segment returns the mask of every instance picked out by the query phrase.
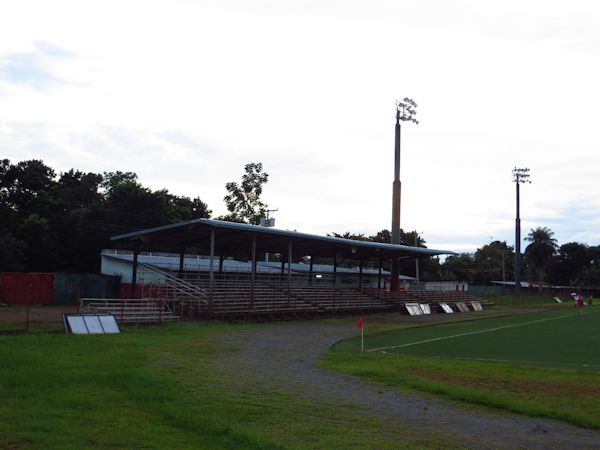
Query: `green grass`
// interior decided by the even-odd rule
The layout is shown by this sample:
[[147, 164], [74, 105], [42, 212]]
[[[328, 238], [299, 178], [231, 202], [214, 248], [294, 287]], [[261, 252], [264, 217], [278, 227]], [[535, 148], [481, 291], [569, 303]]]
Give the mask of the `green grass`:
[[239, 350], [224, 343], [222, 337], [243, 327], [270, 326], [270, 325], [187, 324], [127, 330], [120, 335], [92, 336], [67, 336], [60, 334], [35, 334], [0, 337], [0, 448], [48, 449], [119, 448], [177, 449], [182, 448], [218, 449], [427, 448], [456, 448], [451, 439], [426, 432], [401, 428], [361, 413], [359, 408], [341, 404], [311, 401], [293, 389], [274, 389], [269, 382], [269, 374], [251, 375], [244, 366], [228, 368], [220, 362], [226, 356], [236, 355]]
[[361, 353], [359, 337], [339, 342], [325, 360], [328, 367], [402, 389], [412, 389], [467, 403], [473, 403], [531, 415], [554, 418], [582, 426], [600, 428], [600, 332], [600, 309], [593, 308], [580, 316], [570, 305], [566, 305], [556, 310], [541, 312], [392, 330], [365, 336], [366, 349], [384, 348], [380, 351]]
[[[497, 307], [520, 307], [553, 306], [557, 304], [553, 296], [529, 295], [509, 296], [499, 296], [493, 294], [489, 295], [484, 295], [483, 298], [494, 302]], [[565, 303], [572, 304], [571, 298], [563, 295], [562, 301]]]
[[10, 323], [0, 322], [0, 333], [14, 333], [14, 334], [30, 332], [31, 333], [64, 332], [64, 325], [60, 322], [49, 322], [29, 323], [28, 325], [24, 323]]

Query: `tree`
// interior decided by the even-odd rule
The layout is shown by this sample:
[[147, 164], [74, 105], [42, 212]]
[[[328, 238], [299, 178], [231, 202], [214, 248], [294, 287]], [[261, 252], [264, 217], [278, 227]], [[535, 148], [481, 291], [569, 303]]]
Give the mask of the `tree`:
[[462, 282], [472, 283], [474, 279], [474, 257], [472, 253], [459, 253], [461, 254], [449, 256], [444, 262], [443, 266], [449, 278]]
[[0, 272], [11, 271], [19, 271], [23, 269], [24, 263], [24, 250], [26, 246], [25, 242], [17, 239], [10, 233], [0, 233]]
[[593, 250], [585, 244], [574, 242], [570, 242], [560, 246], [556, 255], [548, 266], [548, 278], [553, 284], [566, 286], [572, 283], [583, 268], [589, 265], [593, 259]]
[[[370, 236], [370, 240], [374, 242], [385, 243], [391, 243], [391, 233], [389, 230], [385, 229], [378, 232], [374, 235]], [[401, 229], [401, 233], [402, 235], [402, 231]]]
[[530, 233], [524, 239], [530, 243], [525, 250], [525, 255], [528, 262], [532, 265], [540, 283], [543, 283], [545, 276], [546, 269], [555, 254], [558, 247], [557, 240], [553, 237], [554, 233], [547, 227], [539, 227], [535, 229], [531, 229]]
[[[57, 256], [57, 249], [59, 245], [51, 221], [34, 213], [25, 219], [19, 230], [19, 238], [27, 243], [24, 253], [24, 267], [26, 271], [41, 272], [48, 271], [52, 272], [61, 269]], [[71, 245], [68, 242], [62, 245]]]
[[55, 203], [53, 197], [53, 190], [56, 183], [54, 171], [39, 160], [22, 161], [14, 165], [7, 158], [0, 163], [0, 211], [2, 219], [0, 223], [0, 232], [6, 236], [1, 247], [3, 265], [8, 268], [22, 268], [26, 270], [54, 270], [56, 266], [56, 258], [52, 251], [55, 247], [56, 237], [53, 230], [51, 221], [55, 216]]
[[[367, 236], [363, 233], [355, 233], [349, 232], [341, 233], [333, 232], [327, 235], [333, 237], [363, 241], [382, 243], [391, 243], [391, 231], [384, 229], [371, 236]], [[439, 261], [428, 257], [420, 258], [420, 264], [419, 269], [421, 278], [426, 281], [439, 280], [439, 274], [441, 273]], [[426, 242], [416, 231], [406, 232], [400, 229], [400, 237], [402, 245], [413, 246], [416, 240], [418, 247], [426, 248]], [[408, 276], [416, 276], [416, 270], [415, 259], [401, 262], [400, 269], [401, 273]], [[356, 260], [342, 260], [337, 262], [340, 267], [352, 267], [356, 266]], [[379, 268], [379, 261], [366, 261], [366, 267]], [[390, 261], [386, 259], [382, 261], [382, 269], [390, 271]]]
[[103, 179], [102, 175], [72, 170], [61, 174], [58, 181], [54, 186], [53, 199], [55, 206], [55, 214], [52, 227], [57, 240], [63, 244], [56, 246], [57, 265], [62, 270], [78, 272], [92, 272], [97, 270], [99, 252], [108, 242], [108, 231], [104, 225], [106, 221], [102, 208], [103, 204], [103, 197], [99, 190]]
[[154, 192], [140, 184], [134, 172], [113, 172], [104, 174], [86, 173], [72, 169], [61, 174], [57, 181], [55, 171], [38, 160], [23, 161], [13, 165], [6, 158], [0, 161], [0, 262], [0, 270], [50, 271], [61, 270], [92, 272], [99, 270], [99, 251], [110, 244], [110, 236], [128, 231], [209, 216], [211, 210], [199, 199], [172, 195], [165, 189]]
[[506, 242], [496, 240], [477, 249], [474, 255], [473, 262], [473, 282], [477, 284], [487, 284], [493, 281], [497, 281], [501, 280], [514, 272], [514, 252], [512, 246], [508, 246]]
[[[415, 236], [416, 238], [417, 246], [420, 247], [426, 248], [426, 241], [415, 231], [407, 232], [400, 228], [400, 239], [401, 245], [414, 246], [415, 244]], [[388, 229], [384, 229], [369, 237], [369, 240], [373, 242], [387, 243], [391, 243], [391, 233]]]
[[596, 260], [591, 264], [589, 266], [583, 267], [573, 281], [573, 285], [577, 287], [596, 288], [596, 289], [600, 288], [600, 260]]
[[29, 208], [35, 208], [43, 194], [50, 192], [55, 182], [54, 180], [56, 175], [53, 169], [47, 166], [40, 160], [30, 160], [20, 162], [12, 166], [8, 160], [4, 160], [0, 172], [2, 179], [1, 187], [4, 192], [5, 201], [18, 211]]
[[268, 182], [268, 174], [263, 172], [262, 163], [249, 163], [244, 166], [245, 173], [242, 177], [241, 184], [234, 182], [228, 182], [225, 187], [228, 193], [224, 198], [225, 204], [230, 214], [220, 217], [220, 219], [257, 225], [265, 214], [268, 206], [262, 202], [260, 198], [262, 193], [263, 185]]
[[335, 232], [330, 233], [332, 234], [328, 234], [328, 236], [333, 237], [346, 239], [362, 241], [370, 241], [371, 239], [363, 234], [363, 233], [356, 234], [349, 232], [347, 232], [342, 234]]
[[212, 213], [207, 204], [202, 201], [199, 197], [192, 199], [186, 197], [169, 195], [168, 203], [169, 207], [169, 218], [170, 222], [176, 222], [195, 219], [205, 218], [209, 218]]
[[106, 215], [107, 223], [111, 225], [111, 234], [115, 234], [163, 225], [167, 223], [165, 191], [153, 193], [150, 189], [142, 186], [137, 180], [137, 175], [130, 172], [118, 172], [104, 173], [103, 186], [105, 190], [104, 197], [104, 207]]

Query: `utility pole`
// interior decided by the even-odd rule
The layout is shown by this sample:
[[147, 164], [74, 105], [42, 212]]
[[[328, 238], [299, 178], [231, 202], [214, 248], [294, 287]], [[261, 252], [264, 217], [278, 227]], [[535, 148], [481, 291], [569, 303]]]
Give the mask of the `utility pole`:
[[[263, 226], [268, 228], [270, 227], [274, 227], [275, 223], [275, 219], [270, 218], [270, 213], [279, 211], [277, 210], [279, 209], [267, 209], [265, 210], [266, 214], [266, 219], [263, 217], [260, 218], [260, 226]], [[265, 262], [269, 262], [269, 253], [265, 251]]]
[[[418, 124], [418, 122], [415, 118], [417, 105], [411, 98], [404, 98], [404, 100], [396, 102], [395, 146], [395, 159], [393, 189], [393, 193], [391, 243], [396, 245], [400, 244], [400, 216], [401, 194], [400, 169], [400, 163], [401, 121], [409, 121]], [[399, 291], [400, 287], [399, 278], [399, 262], [397, 258], [392, 258], [390, 288], [391, 291]]]
[[520, 183], [532, 183], [529, 179], [529, 168], [517, 168], [515, 167], [512, 172], [513, 176], [513, 180], [516, 184], [516, 210], [515, 233], [515, 294], [519, 294], [521, 286], [521, 251], [520, 247], [521, 241], [520, 218]]

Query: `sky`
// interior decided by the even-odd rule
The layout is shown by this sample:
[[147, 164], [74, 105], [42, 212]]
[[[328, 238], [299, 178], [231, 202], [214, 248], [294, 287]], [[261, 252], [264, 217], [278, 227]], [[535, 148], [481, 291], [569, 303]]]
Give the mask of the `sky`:
[[402, 184], [401, 227], [420, 232], [430, 248], [469, 252], [495, 239], [514, 245], [515, 191], [512, 168], [529, 167], [532, 183], [521, 186], [522, 235], [539, 226], [551, 228], [560, 244], [574, 241], [600, 245], [599, 133], [600, 77], [600, 4], [593, 1], [419, 1], [255, 0], [45, 1], [21, 0], [0, 6], [0, 157], [15, 162], [39, 158], [60, 173], [72, 168], [99, 173], [121, 170], [135, 172], [144, 186], [204, 200], [216, 216], [225, 213], [225, 183], [240, 180], [245, 163], [260, 162], [270, 177], [262, 198], [274, 209], [277, 228], [320, 234], [348, 232], [370, 234], [391, 227], [395, 102], [408, 96], [416, 101], [418, 125], [406, 122], [402, 126], [401, 180]]

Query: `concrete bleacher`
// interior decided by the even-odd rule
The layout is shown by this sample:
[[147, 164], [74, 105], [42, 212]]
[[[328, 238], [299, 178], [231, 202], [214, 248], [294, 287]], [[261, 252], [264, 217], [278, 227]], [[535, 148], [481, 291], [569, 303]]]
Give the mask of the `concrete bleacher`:
[[394, 311], [409, 312], [406, 304], [420, 304], [427, 314], [445, 312], [440, 303], [450, 304], [455, 312], [463, 312], [470, 309], [461, 304], [470, 305], [472, 311], [476, 309], [470, 302], [479, 300], [462, 291], [406, 291], [393, 292], [377, 289], [351, 287], [297, 279], [288, 280], [284, 277], [257, 278], [253, 281], [247, 277], [214, 278], [211, 283], [206, 277], [196, 279], [185, 277], [178, 286], [179, 278], [173, 275], [168, 277], [168, 284], [156, 285], [148, 285], [141, 291], [147, 293], [146, 297], [159, 298], [179, 316], [183, 318], [191, 318], [201, 317], [263, 319], [303, 317], [311, 317], [341, 313], [360, 313]]
[[145, 324], [151, 324], [176, 321], [180, 318], [172, 312], [163, 301], [152, 299], [113, 299], [91, 298], [82, 298], [80, 301], [80, 310], [82, 313], [113, 314], [120, 325]]
[[[366, 293], [356, 288], [338, 287], [317, 285], [301, 282], [292, 283], [288, 292], [287, 282], [256, 280], [253, 285], [250, 280], [213, 280], [212, 295], [212, 301], [205, 304], [197, 302], [192, 308], [200, 315], [209, 315], [218, 317], [239, 316], [256, 317], [265, 316], [313, 316], [328, 313], [379, 311], [392, 309], [393, 305]], [[210, 287], [208, 282], [205, 280], [197, 283], [201, 289], [208, 291]]]
[[[394, 310], [407, 312], [406, 303], [419, 303], [434, 313], [444, 313], [440, 303], [450, 304], [455, 312], [463, 312], [476, 310], [472, 303], [481, 301], [464, 291], [407, 291], [393, 292], [374, 289], [364, 289], [344, 287], [335, 287], [331, 285], [314, 285], [304, 282], [292, 282], [288, 293], [287, 282], [255, 281], [254, 288], [249, 280], [213, 280], [212, 305], [201, 305], [198, 310], [200, 314], [209, 314], [218, 317], [229, 317], [240, 316], [251, 317], [298, 316], [305, 317], [336, 313], [380, 312]], [[210, 289], [206, 281], [200, 287], [205, 290]]]
[[334, 312], [378, 311], [388, 310], [393, 306], [357, 288], [340, 288], [317, 286], [319, 287], [298, 286], [294, 286], [291, 290], [294, 295], [315, 306], [325, 311]]
[[[250, 281], [228, 280], [214, 280], [211, 300], [204, 304], [198, 305], [198, 312], [202, 315], [209, 315], [215, 317], [268, 317], [290, 315], [308, 315], [320, 312], [319, 308], [293, 295], [288, 296], [287, 292], [260, 281], [256, 281], [253, 285]], [[201, 285], [208, 290], [209, 286], [206, 281]]]

